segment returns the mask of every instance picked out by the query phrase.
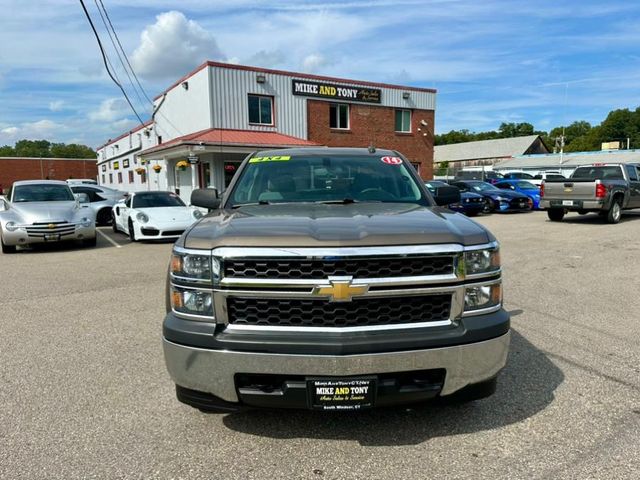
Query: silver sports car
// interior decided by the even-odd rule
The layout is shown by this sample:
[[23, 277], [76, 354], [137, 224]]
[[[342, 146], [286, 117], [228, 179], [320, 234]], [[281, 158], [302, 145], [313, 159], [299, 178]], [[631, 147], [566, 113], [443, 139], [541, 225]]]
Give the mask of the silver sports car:
[[79, 194], [77, 199], [66, 182], [45, 180], [16, 181], [0, 203], [0, 241], [3, 253], [14, 253], [17, 245], [25, 245], [73, 240], [80, 241], [87, 246], [96, 246], [95, 214], [85, 205], [89, 198], [84, 194]]

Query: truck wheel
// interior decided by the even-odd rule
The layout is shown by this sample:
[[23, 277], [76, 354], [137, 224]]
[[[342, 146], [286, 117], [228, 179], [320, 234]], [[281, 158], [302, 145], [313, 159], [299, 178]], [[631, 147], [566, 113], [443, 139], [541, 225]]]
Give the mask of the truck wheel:
[[4, 242], [0, 236], [0, 240], [1, 248], [3, 254], [7, 254], [16, 253], [17, 249], [16, 246], [8, 245], [4, 244]]
[[620, 198], [614, 198], [611, 207], [608, 212], [606, 218], [607, 222], [612, 224], [616, 224], [620, 221], [621, 217], [622, 207]]
[[564, 209], [551, 209], [547, 211], [548, 217], [551, 221], [558, 222], [562, 221], [563, 217], [564, 217], [565, 213]]
[[497, 376], [491, 379], [480, 383], [470, 385], [454, 393], [454, 394], [443, 397], [439, 397], [439, 402], [446, 404], [457, 404], [466, 403], [491, 396], [496, 391], [497, 383]]
[[580, 215], [585, 215], [589, 213], [588, 211], [584, 210], [578, 210], [577, 214], [578, 213]]

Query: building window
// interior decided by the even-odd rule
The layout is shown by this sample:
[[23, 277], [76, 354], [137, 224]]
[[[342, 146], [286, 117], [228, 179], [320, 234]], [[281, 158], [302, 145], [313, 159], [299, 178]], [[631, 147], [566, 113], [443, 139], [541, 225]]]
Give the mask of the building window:
[[105, 174], [102, 174], [101, 177], [101, 183], [104, 184], [105, 184], [106, 181]]
[[109, 173], [109, 183], [112, 184], [113, 184], [113, 174], [111, 173]]
[[395, 131], [398, 132], [411, 133], [411, 110], [395, 110]]
[[118, 182], [120, 185], [123, 181], [122, 172], [118, 172]]
[[131, 169], [128, 173], [128, 180], [130, 184], [134, 183], [134, 173]]
[[272, 111], [273, 101], [272, 97], [256, 95], [248, 95], [249, 115], [249, 123], [267, 125], [273, 125], [273, 120]]
[[349, 104], [330, 104], [330, 128], [335, 129], [349, 129]]
[[162, 136], [158, 135], [157, 137], [157, 141], [158, 145], [162, 144]]

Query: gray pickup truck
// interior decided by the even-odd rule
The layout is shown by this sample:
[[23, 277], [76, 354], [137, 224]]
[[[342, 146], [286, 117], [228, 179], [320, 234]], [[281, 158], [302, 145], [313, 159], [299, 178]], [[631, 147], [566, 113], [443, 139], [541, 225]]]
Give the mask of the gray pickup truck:
[[610, 223], [617, 223], [621, 220], [622, 211], [626, 209], [640, 208], [640, 164], [600, 163], [578, 167], [568, 179], [546, 179], [541, 186], [541, 207], [547, 211], [549, 219], [553, 221], [561, 221], [567, 212], [577, 212], [582, 215], [591, 212], [597, 212]]
[[465, 401], [490, 396], [496, 389], [496, 377], [506, 363], [510, 334], [510, 318], [502, 307], [501, 269], [498, 242], [488, 230], [464, 216], [439, 206], [459, 202], [459, 190], [449, 186], [439, 187], [432, 196], [404, 156], [389, 150], [361, 149], [309, 148], [258, 152], [247, 157], [221, 199], [215, 189], [194, 190], [191, 202], [211, 212], [187, 230], [174, 245], [167, 282], [167, 313], [163, 323], [163, 345], [166, 364], [180, 401], [206, 412], [228, 412], [247, 407], [267, 407], [349, 411], [387, 405], [420, 402], [439, 397]]

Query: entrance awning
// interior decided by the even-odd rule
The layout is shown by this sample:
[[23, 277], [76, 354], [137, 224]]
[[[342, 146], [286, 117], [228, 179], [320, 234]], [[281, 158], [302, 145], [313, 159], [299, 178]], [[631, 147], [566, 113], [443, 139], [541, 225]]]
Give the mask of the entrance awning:
[[167, 142], [147, 149], [138, 153], [138, 157], [146, 158], [159, 156], [170, 157], [176, 154], [182, 154], [187, 150], [195, 152], [211, 152], [213, 147], [228, 147], [224, 149], [229, 152], [242, 150], [247, 151], [256, 149], [299, 147], [310, 146], [319, 146], [319, 144], [303, 139], [271, 131], [216, 129], [207, 129], [173, 139]]

